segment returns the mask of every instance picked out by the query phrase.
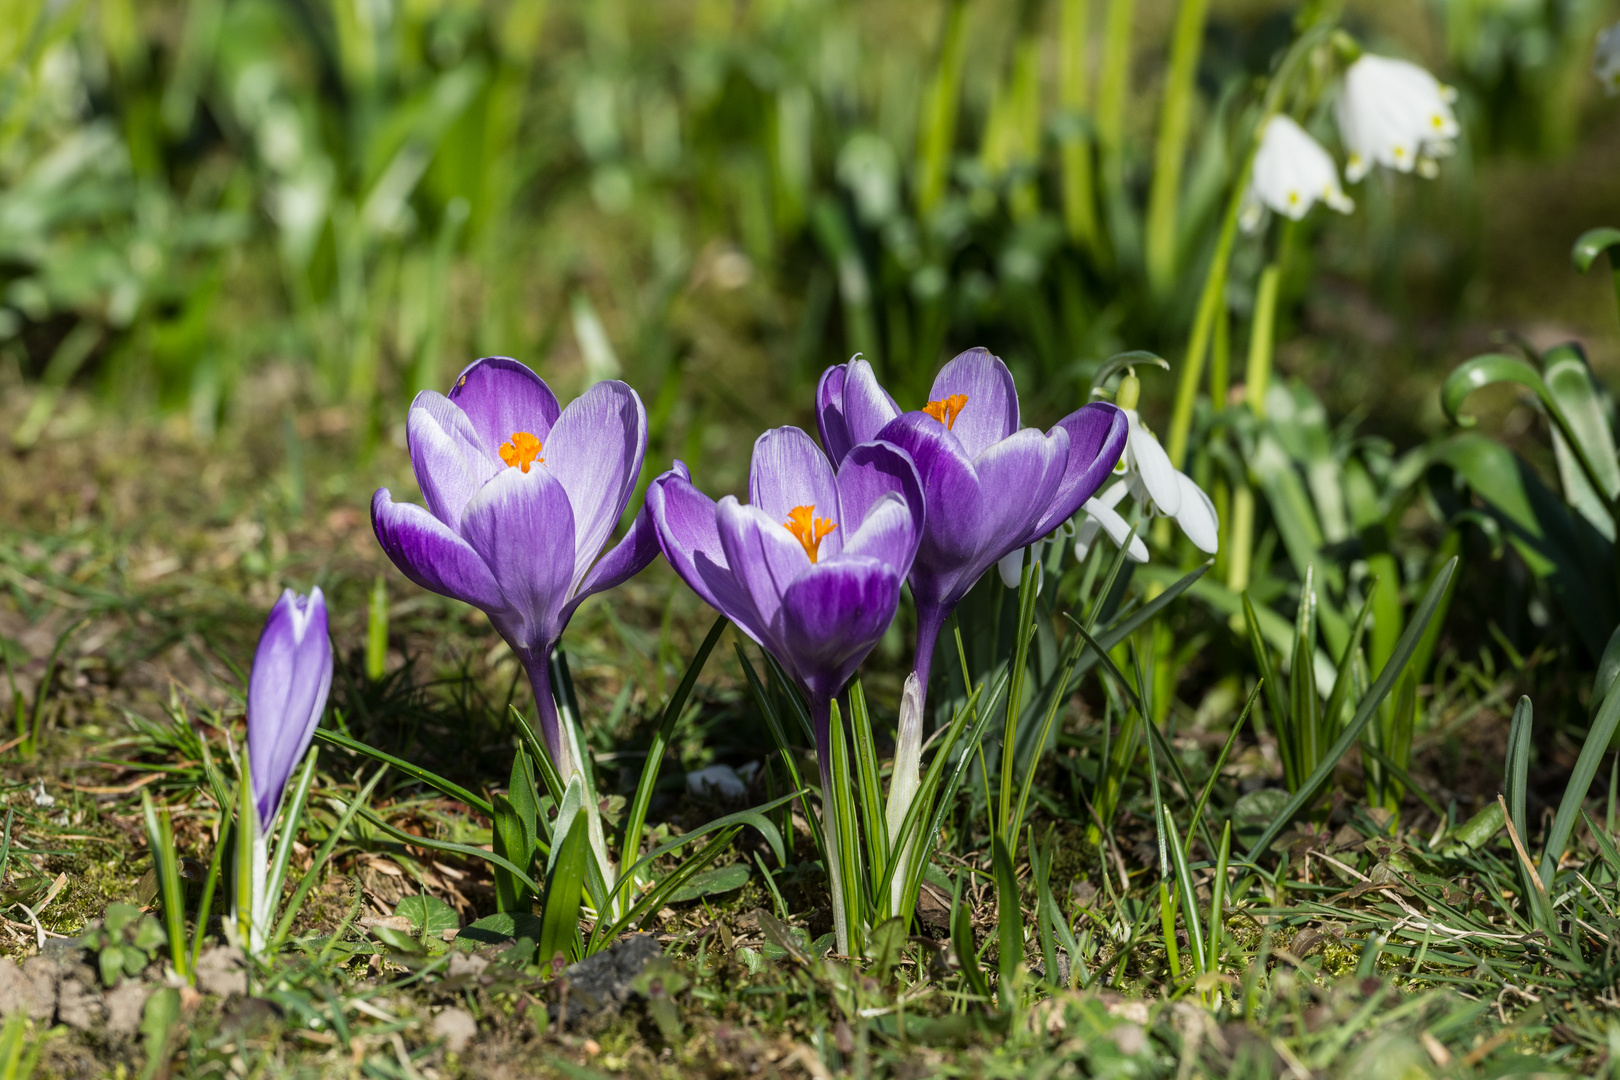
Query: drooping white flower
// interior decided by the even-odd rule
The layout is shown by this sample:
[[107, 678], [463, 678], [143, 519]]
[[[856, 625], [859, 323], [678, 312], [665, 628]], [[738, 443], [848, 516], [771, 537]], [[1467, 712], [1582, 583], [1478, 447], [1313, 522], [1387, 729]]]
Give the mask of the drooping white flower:
[[1260, 224], [1264, 207], [1297, 221], [1301, 219], [1318, 200], [1340, 212], [1349, 213], [1355, 206], [1340, 187], [1338, 170], [1330, 154], [1296, 122], [1286, 115], [1276, 115], [1268, 121], [1255, 157], [1250, 187], [1243, 212], [1242, 225], [1251, 231]]
[[[1116, 546], [1124, 543], [1132, 527], [1116, 509], [1127, 495], [1134, 498], [1144, 517], [1163, 516], [1173, 518], [1197, 548], [1212, 555], [1218, 550], [1219, 521], [1212, 501], [1190, 477], [1174, 468], [1159, 442], [1143, 424], [1134, 409], [1124, 409], [1130, 424], [1126, 450], [1121, 459], [1120, 478], [1084, 504], [1085, 520], [1080, 524], [1075, 540], [1075, 558], [1084, 560], [1099, 531], [1106, 533]], [[1148, 562], [1148, 552], [1138, 529], [1126, 552], [1136, 562]]]
[[1597, 37], [1593, 68], [1593, 73], [1604, 86], [1607, 93], [1612, 96], [1620, 93], [1620, 22], [1600, 31]]
[[1437, 171], [1436, 158], [1449, 155], [1460, 129], [1450, 106], [1457, 95], [1421, 66], [1400, 59], [1364, 54], [1349, 67], [1337, 108], [1338, 125], [1348, 154], [1345, 175], [1350, 182], [1358, 181], [1377, 163], [1405, 172], [1419, 171], [1420, 175], [1433, 176]]

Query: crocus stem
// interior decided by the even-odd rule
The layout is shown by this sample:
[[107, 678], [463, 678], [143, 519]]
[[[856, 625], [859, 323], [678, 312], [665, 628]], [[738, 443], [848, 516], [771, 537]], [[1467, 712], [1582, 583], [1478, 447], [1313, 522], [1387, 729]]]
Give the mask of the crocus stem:
[[840, 836], [834, 782], [831, 737], [831, 700], [814, 696], [809, 703], [821, 781], [822, 831], [826, 847], [824, 853], [834, 919], [835, 939], [840, 955], [849, 955], [850, 940], [841, 863]]
[[539, 732], [556, 771], [565, 784], [574, 773], [576, 766], [569, 738], [563, 728], [552, 691], [549, 669], [549, 650], [533, 650], [514, 646], [513, 650], [526, 670], [535, 697]]

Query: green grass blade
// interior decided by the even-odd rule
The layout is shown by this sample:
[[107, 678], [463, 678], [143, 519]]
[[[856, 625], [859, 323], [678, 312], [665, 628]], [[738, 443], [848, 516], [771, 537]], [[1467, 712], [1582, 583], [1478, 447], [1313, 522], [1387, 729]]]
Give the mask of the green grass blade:
[[455, 799], [488, 816], [493, 813], [490, 802], [455, 783], [419, 766], [342, 734], [328, 729], [316, 728], [315, 735], [323, 741], [361, 755], [388, 766]]
[[1620, 720], [1620, 690], [1611, 688], [1588, 732], [1570, 779], [1565, 788], [1547, 838], [1539, 869], [1540, 878], [1544, 888], [1550, 889], [1557, 864], [1567, 845], [1579, 813]]
[[1443, 596], [1458, 563], [1454, 557], [1436, 576], [1399, 640], [1391, 658], [1358, 708], [1355, 716], [1309, 777], [1267, 827], [1245, 855], [1243, 861], [1253, 863], [1272, 841], [1294, 818], [1329, 776], [1343, 755], [1359, 739], [1363, 729], [1403, 671]]
[[951, 929], [953, 949], [971, 991], [987, 1002], [990, 998], [990, 990], [980, 965], [972, 931], [971, 912], [961, 896], [961, 882], [959, 878], [953, 893], [951, 917]]
[[628, 867], [639, 855], [646, 815], [667, 746], [686, 703], [709, 657], [730, 621], [722, 616], [715, 620], [689, 665], [674, 693], [666, 704], [658, 729], [653, 739], [628, 811], [621, 841], [621, 875], [616, 887], [616, 894], [633, 886], [633, 880], [627, 873]]
[[[882, 876], [889, 859], [889, 839], [885, 820], [880, 771], [869, 712], [861, 683], [857, 680], [850, 685], [848, 697], [850, 708], [852, 738], [856, 768], [855, 775], [860, 795], [861, 824], [866, 843], [866, 856], [874, 878]], [[874, 895], [869, 902], [885, 908], [882, 896]]]
[[1003, 1009], [1011, 1006], [1006, 996], [1015, 984], [1017, 974], [1023, 963], [1023, 924], [1018, 882], [1010, 851], [1000, 835], [991, 835], [992, 859], [997, 895], [997, 919], [1000, 984]]
[[809, 801], [808, 790], [801, 777], [792, 747], [787, 740], [784, 728], [761, 679], [738, 643], [735, 651], [752, 693], [796, 793], [810, 830], [815, 849], [824, 861], [828, 856], [826, 840], [819, 818]]
[[[304, 901], [341, 838], [361, 809], [369, 800], [377, 785], [390, 767], [384, 763], [343, 810], [336, 825], [316, 852], [309, 868], [303, 876], [287, 904], [274, 933], [270, 938], [270, 950], [274, 951], [284, 942]], [[407, 842], [415, 843], [422, 839], [402, 834], [407, 836]]]

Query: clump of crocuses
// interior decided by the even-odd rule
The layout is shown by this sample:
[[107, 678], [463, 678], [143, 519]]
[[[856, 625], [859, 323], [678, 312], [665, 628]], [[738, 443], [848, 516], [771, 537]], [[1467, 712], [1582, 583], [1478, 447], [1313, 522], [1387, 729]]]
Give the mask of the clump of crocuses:
[[[1115, 406], [1100, 401], [1083, 406], [1045, 432], [1021, 426], [1019, 402], [1012, 375], [1001, 360], [980, 347], [958, 355], [939, 371], [923, 409], [905, 413], [879, 384], [870, 365], [858, 358], [825, 371], [818, 389], [817, 413], [824, 449], [836, 465], [863, 440], [878, 440], [905, 451], [919, 470], [926, 510], [920, 548], [908, 575], [919, 622], [913, 668], [903, 691], [887, 823], [894, 840], [918, 787], [922, 739], [922, 716], [932, 658], [941, 628], [959, 602], [990, 567], [1066, 523], [1106, 480], [1126, 445], [1128, 418]], [[895, 875], [896, 905], [904, 874]]]
[[[247, 709], [247, 758], [250, 800], [244, 800], [239, 837], [235, 906], [239, 931], [249, 949], [256, 953], [264, 947], [288, 861], [280, 856], [272, 869], [268, 845], [294, 771], [306, 755], [324, 710], [333, 677], [333, 659], [324, 594], [317, 586], [306, 596], [287, 589], [274, 606], [261, 633], [249, 679]], [[287, 848], [290, 829], [283, 830], [282, 847]]]

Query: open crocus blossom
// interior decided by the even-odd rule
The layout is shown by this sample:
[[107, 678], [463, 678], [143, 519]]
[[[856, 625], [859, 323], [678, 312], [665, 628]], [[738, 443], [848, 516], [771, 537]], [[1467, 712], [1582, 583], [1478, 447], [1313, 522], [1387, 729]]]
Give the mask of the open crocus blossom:
[[835, 463], [842, 462], [852, 446], [874, 438], [904, 449], [915, 463], [922, 482], [926, 509], [923, 538], [909, 579], [918, 619], [918, 637], [912, 672], [904, 687], [887, 821], [892, 835], [897, 833], [918, 787], [923, 711], [931, 662], [939, 633], [955, 607], [990, 566], [1064, 524], [1106, 479], [1123, 450], [1128, 428], [1124, 413], [1106, 402], [1091, 403], [1065, 417], [1047, 432], [1021, 427], [1019, 403], [1013, 378], [1001, 360], [980, 347], [959, 354], [940, 369], [923, 410], [904, 414], [877, 381], [870, 365], [858, 358], [825, 371], [818, 387], [818, 422], [826, 451]]
[[1449, 154], [1460, 129], [1451, 108], [1456, 94], [1421, 66], [1400, 59], [1364, 54], [1349, 67], [1337, 108], [1338, 125], [1348, 155], [1345, 172], [1348, 181], [1357, 182], [1376, 164], [1432, 177], [1437, 171], [1436, 158]]
[[1269, 119], [1255, 157], [1250, 188], [1245, 201], [1242, 223], [1246, 230], [1257, 229], [1263, 217], [1262, 207], [1296, 221], [1301, 220], [1318, 200], [1343, 213], [1353, 211], [1354, 205], [1341, 189], [1337, 167], [1328, 152], [1296, 122], [1285, 114]]
[[[830, 723], [832, 699], [887, 630], [897, 609], [901, 587], [920, 547], [924, 518], [922, 483], [908, 454], [881, 442], [851, 445], [836, 472], [810, 437], [798, 428], [784, 427], [764, 432], [755, 443], [750, 472], [748, 505], [728, 495], [716, 503], [696, 488], [680, 465], [651, 484], [646, 500], [666, 559], [693, 590], [775, 658], [804, 693], [812, 716], [823, 789], [823, 814], [833, 831]], [[839, 948], [847, 951], [849, 938], [836, 859], [828, 859]]]
[[506, 357], [478, 359], [461, 373], [448, 396], [429, 391], [419, 392], [408, 413], [407, 435], [414, 471], [427, 507], [395, 502], [387, 489], [377, 490], [372, 503], [373, 527], [383, 548], [402, 573], [423, 587], [481, 608], [524, 666], [533, 687], [542, 737], [554, 764], [565, 782], [576, 770], [576, 750], [560, 720], [550, 685], [549, 659], [572, 613], [585, 598], [627, 580], [657, 556], [657, 542], [644, 508], [621, 543], [601, 555], [635, 487], [648, 441], [645, 411], [637, 393], [621, 381], [600, 381], [563, 410], [548, 385], [526, 366]]
[[[249, 677], [247, 708], [248, 805], [243, 806], [236, 900], [237, 919], [249, 950], [262, 950], [285, 869], [285, 858], [278, 859], [278, 872], [272, 875], [267, 843], [293, 772], [307, 752], [325, 706], [333, 676], [333, 657], [323, 592], [316, 586], [306, 597], [287, 589], [272, 609], [260, 638]], [[283, 830], [282, 846], [287, 848], [297, 822]]]

